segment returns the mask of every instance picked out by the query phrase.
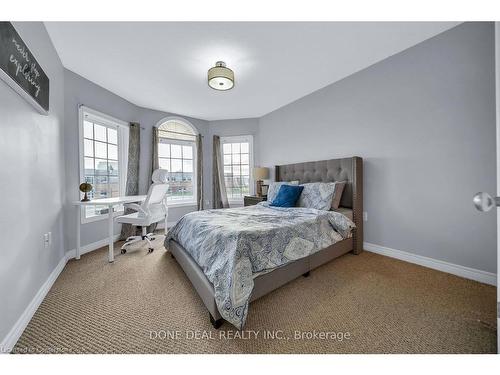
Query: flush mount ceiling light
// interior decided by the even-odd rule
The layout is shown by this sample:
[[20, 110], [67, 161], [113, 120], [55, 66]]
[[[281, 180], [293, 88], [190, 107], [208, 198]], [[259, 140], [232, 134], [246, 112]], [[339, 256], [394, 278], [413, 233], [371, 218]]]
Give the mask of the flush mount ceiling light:
[[234, 73], [231, 69], [227, 68], [225, 63], [222, 61], [217, 61], [214, 67], [210, 68], [208, 71], [208, 85], [212, 88], [216, 90], [220, 90], [222, 91], [231, 89], [234, 85]]

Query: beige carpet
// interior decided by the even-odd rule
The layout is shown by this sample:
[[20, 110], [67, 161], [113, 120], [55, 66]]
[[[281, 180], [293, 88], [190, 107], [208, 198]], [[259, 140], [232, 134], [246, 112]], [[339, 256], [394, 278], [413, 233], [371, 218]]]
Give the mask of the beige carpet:
[[[106, 262], [106, 248], [82, 256], [80, 261], [70, 261], [53, 286], [15, 347], [17, 352], [100, 353], [491, 353], [496, 352], [496, 288], [368, 252], [357, 256], [348, 254], [312, 272], [309, 278], [300, 278], [251, 304], [243, 337], [235, 337], [238, 331], [226, 323], [217, 331], [210, 325], [207, 311], [178, 264], [163, 250], [161, 237], [155, 241], [156, 251], [149, 255], [145, 247], [120, 256], [118, 249], [114, 265]], [[299, 339], [295, 331], [305, 336]], [[273, 334], [281, 339], [268, 338]]]

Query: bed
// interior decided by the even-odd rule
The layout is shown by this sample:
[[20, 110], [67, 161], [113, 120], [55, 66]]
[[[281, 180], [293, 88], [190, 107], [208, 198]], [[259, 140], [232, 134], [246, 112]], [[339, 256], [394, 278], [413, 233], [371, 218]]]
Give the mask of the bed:
[[248, 304], [300, 276], [308, 276], [310, 271], [348, 252], [361, 253], [363, 241], [363, 223], [362, 219], [363, 205], [362, 159], [358, 157], [345, 158], [275, 166], [275, 178], [277, 182], [297, 181], [301, 183], [346, 181], [339, 208], [334, 211], [321, 211], [312, 209], [276, 208], [263, 204], [243, 208], [194, 212], [184, 216], [169, 232], [165, 240], [165, 246], [184, 271], [209, 312], [210, 321], [216, 329], [226, 320], [240, 330], [244, 325], [248, 310]]

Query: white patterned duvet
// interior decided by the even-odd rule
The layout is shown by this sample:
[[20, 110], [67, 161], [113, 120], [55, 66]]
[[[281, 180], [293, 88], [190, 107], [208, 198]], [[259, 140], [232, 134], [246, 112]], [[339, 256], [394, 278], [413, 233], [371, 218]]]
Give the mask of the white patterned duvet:
[[254, 285], [253, 280], [256, 275], [269, 271], [293, 261], [310, 255], [350, 236], [355, 225], [350, 219], [338, 212], [303, 208], [282, 208], [269, 206], [266, 201], [254, 206], [238, 208], [199, 211], [190, 213], [181, 218], [175, 226], [170, 229], [165, 240], [165, 246], [168, 250], [168, 242], [172, 239], [181, 245], [197, 263], [214, 287], [216, 304], [222, 317], [239, 329], [243, 327], [246, 319], [250, 297]]

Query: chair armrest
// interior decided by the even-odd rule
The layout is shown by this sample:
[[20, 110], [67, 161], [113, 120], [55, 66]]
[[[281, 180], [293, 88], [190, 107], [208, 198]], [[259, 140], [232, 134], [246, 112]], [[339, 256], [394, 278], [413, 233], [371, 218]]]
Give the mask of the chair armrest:
[[124, 203], [124, 208], [128, 208], [139, 212], [145, 215], [149, 215], [148, 214], [139, 204], [135, 203], [126, 203], [125, 205]]

